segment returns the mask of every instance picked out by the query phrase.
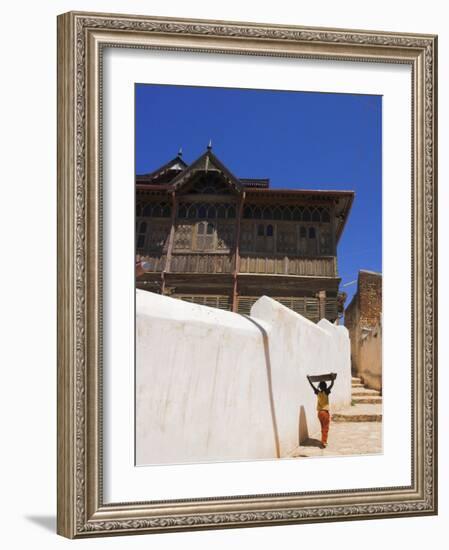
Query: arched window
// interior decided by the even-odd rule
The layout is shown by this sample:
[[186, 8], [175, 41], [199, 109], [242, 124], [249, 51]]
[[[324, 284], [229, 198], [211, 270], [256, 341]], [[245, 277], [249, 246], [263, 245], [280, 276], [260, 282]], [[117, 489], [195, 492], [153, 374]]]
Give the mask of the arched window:
[[293, 211], [293, 216], [292, 216], [294, 221], [300, 221], [302, 216], [301, 215], [301, 210], [297, 207], [295, 207]]
[[273, 219], [278, 220], [282, 219], [282, 210], [278, 207], [274, 208]]
[[320, 222], [320, 218], [321, 219], [319, 210], [315, 209], [312, 214], [312, 221], [316, 222]]
[[147, 203], [144, 207], [142, 213], [143, 216], [146, 217], [151, 217], [152, 213], [152, 207], [151, 203]]
[[260, 237], [264, 237], [265, 233], [265, 229], [264, 225], [260, 224], [257, 228], [257, 236]]
[[234, 206], [230, 206], [228, 210], [228, 218], [232, 219], [236, 217], [236, 211]]
[[204, 205], [200, 205], [198, 209], [198, 218], [202, 219], [207, 218], [207, 213], [206, 208]]
[[273, 227], [271, 224], [266, 227], [266, 236], [269, 237], [273, 237], [274, 232]]
[[306, 238], [307, 236], [307, 232], [305, 227], [303, 226], [301, 226], [300, 229], [300, 238]]
[[208, 217], [213, 219], [217, 217], [217, 212], [215, 206], [213, 206], [213, 205], [209, 207], [208, 212]]
[[310, 210], [309, 208], [305, 208], [303, 212], [303, 221], [311, 221], [311, 215]]
[[271, 207], [265, 207], [263, 211], [263, 219], [267, 219], [269, 220], [273, 219], [273, 213]]
[[206, 234], [208, 235], [212, 235], [214, 232], [215, 227], [214, 226], [212, 223], [208, 223], [207, 225], [207, 229]]
[[260, 208], [259, 207], [255, 207], [253, 211], [253, 215], [255, 219], [261, 219], [262, 217], [262, 212]]
[[186, 206], [181, 204], [181, 205], [178, 206], [178, 217], [182, 219], [186, 218], [187, 216], [187, 211]]
[[190, 205], [190, 206], [188, 210], [188, 218], [191, 219], [195, 219], [197, 216], [197, 210], [195, 205]]
[[290, 209], [291, 208], [285, 207], [283, 209], [282, 218], [283, 220], [290, 221], [292, 218], [292, 213]]
[[330, 216], [329, 211], [328, 209], [324, 209], [322, 213], [322, 221], [325, 222], [330, 222]]
[[314, 227], [309, 227], [308, 234], [309, 239], [315, 239], [316, 237], [316, 231]]

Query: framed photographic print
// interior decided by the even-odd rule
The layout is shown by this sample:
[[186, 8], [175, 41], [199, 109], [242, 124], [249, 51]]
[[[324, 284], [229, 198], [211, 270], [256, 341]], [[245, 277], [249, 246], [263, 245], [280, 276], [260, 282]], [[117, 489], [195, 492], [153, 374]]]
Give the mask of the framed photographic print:
[[437, 37], [428, 35], [72, 12], [58, 17], [58, 534], [72, 538], [111, 535], [437, 514], [436, 303], [436, 63]]

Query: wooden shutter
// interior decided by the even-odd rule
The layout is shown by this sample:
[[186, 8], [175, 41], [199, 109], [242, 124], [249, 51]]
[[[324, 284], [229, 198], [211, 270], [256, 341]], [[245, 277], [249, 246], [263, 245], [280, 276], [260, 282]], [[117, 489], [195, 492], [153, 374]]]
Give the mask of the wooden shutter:
[[174, 295], [173, 297], [192, 303], [213, 307], [224, 310], [231, 310], [230, 297], [225, 295]]
[[252, 305], [257, 301], [259, 297], [249, 296], [240, 296], [238, 300], [238, 313], [243, 314], [249, 315]]
[[325, 308], [325, 317], [330, 320], [332, 320], [332, 321], [336, 319], [338, 315], [338, 308], [337, 299], [335, 298], [331, 298], [327, 297], [326, 299]]
[[206, 225], [206, 229], [204, 237], [204, 246], [203, 250], [214, 250], [214, 248], [215, 232], [216, 232], [214, 224], [213, 224], [209, 222]]
[[319, 306], [318, 299], [316, 298], [311, 298], [307, 297], [306, 299], [305, 297], [305, 315], [306, 317], [314, 322], [318, 322], [319, 320]]

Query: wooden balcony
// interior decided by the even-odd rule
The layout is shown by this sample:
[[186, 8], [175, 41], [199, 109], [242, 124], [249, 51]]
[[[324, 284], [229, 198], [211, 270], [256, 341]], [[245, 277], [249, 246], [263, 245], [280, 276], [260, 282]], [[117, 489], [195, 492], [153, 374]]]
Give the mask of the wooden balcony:
[[[320, 257], [316, 258], [306, 257], [282, 257], [250, 255], [243, 255], [240, 259], [240, 268], [239, 273], [246, 274], [306, 276], [327, 277], [337, 277], [336, 257]], [[233, 254], [207, 253], [183, 253], [173, 252], [169, 272], [176, 273], [221, 274], [232, 274], [234, 267]], [[140, 257], [148, 264], [150, 273], [160, 272], [165, 270], [166, 254], [150, 254]]]

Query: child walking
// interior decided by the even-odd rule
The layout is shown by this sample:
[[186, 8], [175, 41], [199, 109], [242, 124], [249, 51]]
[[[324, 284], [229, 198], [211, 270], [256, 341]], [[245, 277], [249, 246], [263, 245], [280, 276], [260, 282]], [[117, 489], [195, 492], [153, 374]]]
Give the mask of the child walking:
[[329, 399], [329, 395], [334, 384], [336, 376], [335, 372], [330, 374], [333, 376], [331, 383], [328, 387], [325, 381], [321, 380], [316, 388], [308, 375], [307, 378], [314, 392], [317, 396], [317, 412], [321, 427], [321, 443], [323, 448], [327, 447], [327, 442], [330, 422]]

